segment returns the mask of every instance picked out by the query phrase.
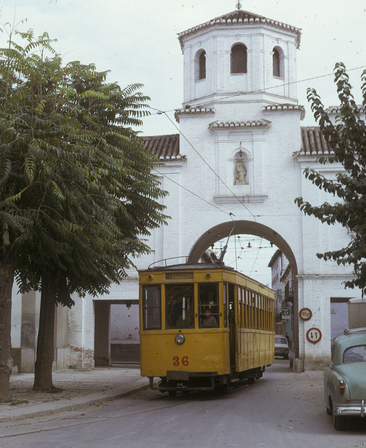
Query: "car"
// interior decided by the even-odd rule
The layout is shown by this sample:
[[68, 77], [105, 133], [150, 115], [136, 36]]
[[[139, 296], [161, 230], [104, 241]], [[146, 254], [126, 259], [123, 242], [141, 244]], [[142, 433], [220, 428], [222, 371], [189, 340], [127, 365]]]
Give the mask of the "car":
[[332, 354], [331, 361], [325, 372], [324, 379], [324, 395], [327, 414], [333, 416], [333, 423], [336, 430], [340, 431], [345, 429], [346, 417], [351, 416], [355, 416], [364, 417], [366, 413], [365, 403], [366, 397], [366, 328], [345, 330], [344, 334], [337, 336], [334, 340], [332, 348]]
[[275, 335], [275, 356], [283, 356], [284, 360], [289, 358], [289, 347], [288, 342], [285, 336], [277, 335]]

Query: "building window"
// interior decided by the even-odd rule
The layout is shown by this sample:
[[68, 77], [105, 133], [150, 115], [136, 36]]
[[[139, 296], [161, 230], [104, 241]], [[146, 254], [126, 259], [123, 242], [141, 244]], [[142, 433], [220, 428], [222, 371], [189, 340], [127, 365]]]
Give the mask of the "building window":
[[195, 79], [196, 81], [201, 80], [206, 78], [206, 53], [204, 50], [200, 50], [196, 53], [195, 62]]
[[245, 45], [243, 44], [236, 44], [232, 47], [231, 52], [231, 74], [247, 73], [247, 49]]
[[202, 51], [199, 57], [199, 79], [205, 79], [206, 77], [206, 52], [204, 51]]
[[273, 76], [276, 77], [283, 77], [284, 75], [283, 62], [284, 58], [283, 57], [283, 53], [281, 49], [277, 47], [276, 46], [273, 50], [272, 54], [273, 58]]

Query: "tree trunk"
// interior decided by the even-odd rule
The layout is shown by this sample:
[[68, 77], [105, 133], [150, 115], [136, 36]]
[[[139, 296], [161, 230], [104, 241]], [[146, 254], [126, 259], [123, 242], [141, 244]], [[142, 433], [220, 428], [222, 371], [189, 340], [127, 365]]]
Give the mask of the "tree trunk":
[[37, 347], [37, 353], [35, 367], [35, 374], [33, 390], [49, 390], [55, 389], [52, 382], [52, 368], [54, 357], [54, 327], [56, 298], [56, 290], [55, 279], [53, 275], [46, 274], [42, 278], [41, 304], [40, 311], [40, 316]]
[[14, 270], [12, 265], [1, 262], [0, 265], [0, 402], [9, 401], [11, 397], [10, 390], [10, 384], [11, 364], [12, 360], [11, 353], [11, 309], [12, 289], [14, 278]]

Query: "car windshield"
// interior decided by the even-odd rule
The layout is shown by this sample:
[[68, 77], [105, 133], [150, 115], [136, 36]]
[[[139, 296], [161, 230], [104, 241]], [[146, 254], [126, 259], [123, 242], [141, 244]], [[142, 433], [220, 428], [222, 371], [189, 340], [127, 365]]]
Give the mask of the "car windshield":
[[366, 362], [366, 345], [361, 345], [357, 346], [354, 346], [349, 348], [344, 351], [343, 358], [343, 363], [345, 364], [362, 362]]
[[275, 337], [275, 343], [280, 344], [287, 344], [287, 339], [284, 337]]

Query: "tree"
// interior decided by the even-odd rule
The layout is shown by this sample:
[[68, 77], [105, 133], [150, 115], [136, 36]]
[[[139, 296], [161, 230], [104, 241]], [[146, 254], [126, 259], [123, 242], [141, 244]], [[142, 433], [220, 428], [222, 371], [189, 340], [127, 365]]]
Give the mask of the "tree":
[[[321, 164], [333, 163], [338, 162], [344, 167], [336, 176], [336, 180], [330, 180], [313, 169], [308, 168], [304, 170], [305, 177], [318, 187], [341, 200], [332, 204], [326, 202], [318, 206], [313, 206], [299, 197], [295, 201], [305, 214], [315, 216], [323, 222], [331, 225], [338, 222], [349, 230], [351, 237], [349, 243], [346, 247], [316, 255], [321, 259], [335, 261], [339, 265], [353, 265], [355, 279], [345, 282], [345, 286], [350, 288], [359, 287], [363, 292], [366, 287], [366, 125], [362, 116], [365, 112], [364, 106], [357, 106], [352, 91], [345, 65], [339, 62], [335, 67], [335, 81], [340, 102], [340, 112], [333, 123], [325, 109], [317, 92], [313, 89], [308, 89], [307, 96], [316, 120], [319, 124], [321, 132], [328, 143], [330, 150], [329, 155], [318, 158]], [[366, 104], [366, 71], [361, 75], [363, 104]]]
[[[98, 294], [105, 293], [112, 282], [120, 282], [126, 275], [126, 269], [132, 265], [134, 257], [150, 251], [144, 240], [150, 230], [167, 222], [159, 201], [166, 193], [161, 190], [158, 179], [150, 172], [155, 158], [145, 150], [132, 126], [141, 124], [141, 117], [146, 114], [145, 105], [148, 98], [136, 90], [142, 86], [137, 84], [122, 89], [115, 83], [109, 85], [106, 81], [107, 72], [98, 72], [94, 65], [84, 65], [76, 61], [63, 67], [61, 58], [54, 52], [47, 33], [35, 40], [32, 32], [18, 33], [28, 44], [23, 48], [10, 39], [10, 48], [0, 50], [1, 60], [2, 93], [6, 99], [7, 109], [0, 115], [3, 120], [0, 128], [1, 144], [14, 153], [17, 164], [9, 163], [9, 175], [19, 179], [19, 186], [10, 194], [0, 188], [0, 192], [5, 202], [19, 209], [15, 215], [20, 220], [18, 239], [11, 237], [2, 250], [14, 260], [13, 269], [22, 292], [32, 289], [41, 290], [41, 308], [34, 389], [52, 389], [53, 336], [55, 304], [59, 303], [66, 306], [73, 306], [72, 295]], [[36, 47], [42, 50], [40, 54], [32, 52]], [[45, 57], [46, 50], [52, 57]]]

